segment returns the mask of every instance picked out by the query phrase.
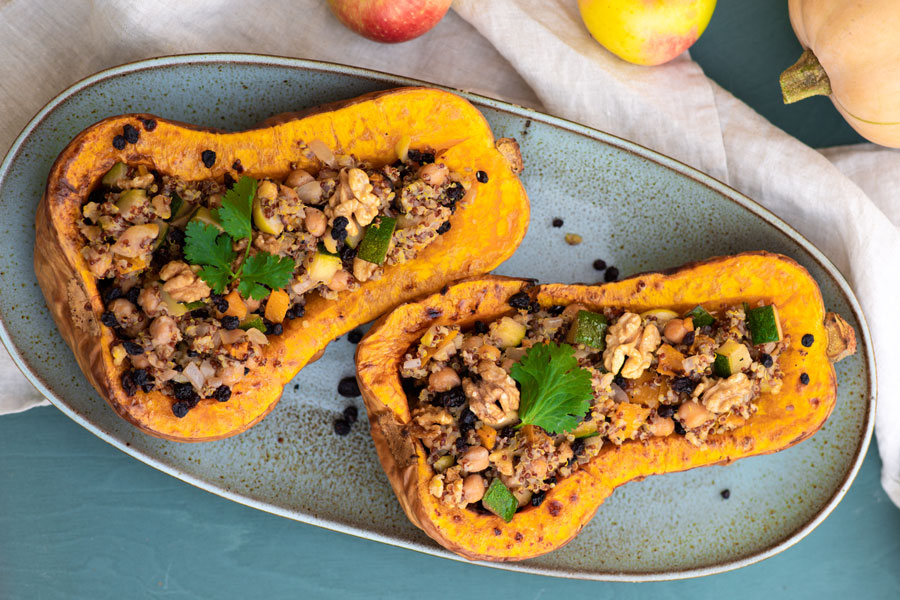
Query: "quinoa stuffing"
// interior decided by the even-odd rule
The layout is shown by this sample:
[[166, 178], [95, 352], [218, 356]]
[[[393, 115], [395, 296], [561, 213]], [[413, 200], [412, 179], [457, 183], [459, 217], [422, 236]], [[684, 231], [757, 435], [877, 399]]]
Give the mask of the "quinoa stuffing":
[[[295, 168], [282, 180], [248, 178], [238, 160], [233, 165], [235, 172], [217, 180], [187, 181], [140, 166], [117, 163], [104, 175], [82, 208], [79, 229], [86, 242], [81, 252], [87, 267], [96, 279], [105, 309], [100, 321], [115, 334], [110, 350], [115, 364], [122, 368], [122, 386], [129, 395], [157, 390], [173, 398], [172, 413], [181, 418], [200, 402], [228, 402], [234, 386], [250, 371], [267, 363], [263, 350], [271, 336], [282, 335], [289, 321], [304, 317], [306, 298], [313, 293], [330, 300], [383, 276], [385, 267], [408, 261], [450, 228], [450, 217], [466, 200], [471, 184], [449, 169], [431, 149], [411, 150], [394, 164], [378, 166], [335, 154], [319, 141], [303, 145], [304, 152], [320, 166], [317, 172]], [[140, 132], [133, 127], [114, 139], [116, 146], [136, 142]], [[215, 165], [216, 153], [207, 149], [196, 159], [208, 167]], [[347, 385], [344, 395], [359, 395]], [[149, 132], [156, 124], [144, 122]]]
[[694, 446], [703, 447], [711, 436], [739, 428], [756, 413], [759, 395], [781, 390], [783, 374], [777, 360], [791, 341], [783, 335], [775, 306], [699, 306], [680, 314], [666, 308], [637, 313], [609, 307], [594, 312], [582, 305], [533, 307], [526, 294], [516, 294], [508, 301], [515, 313], [490, 323], [476, 321], [472, 327], [434, 326], [404, 355], [400, 375], [410, 400], [411, 420], [406, 430], [420, 442], [435, 473], [428, 489], [445, 505], [493, 512], [509, 522], [518, 508], [540, 505], [549, 489], [596, 456], [604, 446], [680, 434]]

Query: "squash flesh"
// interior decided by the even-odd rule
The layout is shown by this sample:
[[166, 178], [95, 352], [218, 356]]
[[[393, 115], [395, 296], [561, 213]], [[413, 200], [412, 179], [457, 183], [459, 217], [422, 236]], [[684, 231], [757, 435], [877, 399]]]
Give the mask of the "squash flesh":
[[[433, 474], [421, 446], [399, 433], [411, 417], [398, 374], [399, 362], [409, 346], [430, 326], [453, 324], [466, 326], [477, 320], [488, 321], [511, 312], [506, 299], [528, 286], [521, 280], [494, 277], [463, 282], [450, 287], [447, 294], [400, 306], [377, 323], [357, 350], [358, 379], [370, 416], [374, 442], [394, 490], [411, 520], [442, 545], [466, 558], [501, 561], [520, 560], [546, 553], [568, 542], [588, 522], [601, 503], [618, 485], [650, 475], [730, 462], [748, 456], [782, 450], [813, 434], [831, 413], [836, 397], [836, 379], [822, 342], [806, 350], [798, 343], [804, 333], [812, 333], [819, 340], [826, 340], [824, 306], [817, 286], [805, 269], [786, 257], [765, 253], [750, 253], [692, 264], [669, 273], [652, 273], [601, 286], [549, 284], [537, 287], [536, 296], [543, 306], [579, 303], [595, 310], [608, 306], [639, 312], [664, 306], [681, 314], [699, 304], [715, 310], [723, 306], [761, 300], [778, 305], [785, 334], [793, 341], [779, 359], [785, 374], [780, 394], [764, 393], [756, 400], [760, 411], [739, 428], [729, 433], [712, 436], [706, 447], [698, 448], [676, 435], [639, 442], [627, 441], [620, 447], [605, 444], [598, 456], [548, 492], [541, 506], [520, 510], [509, 524], [494, 516], [446, 506], [428, 492], [427, 483]], [[800, 384], [800, 373], [809, 374], [809, 385]]]
[[[467, 101], [450, 93], [424, 88], [405, 88], [368, 95], [315, 112], [272, 119], [269, 126], [237, 133], [209, 131], [147, 115], [129, 115], [107, 119], [78, 134], [55, 162], [36, 218], [35, 271], [56, 323], [89, 380], [121, 415], [150, 434], [179, 441], [202, 441], [222, 438], [241, 432], [264, 417], [275, 406], [285, 384], [333, 339], [409, 298], [438, 289], [454, 277], [486, 272], [507, 258], [519, 244], [527, 228], [529, 209], [525, 192], [504, 156], [495, 149], [493, 136], [483, 116]], [[388, 268], [382, 280], [365, 282], [360, 289], [332, 302], [317, 296], [308, 299], [305, 317], [285, 323], [283, 335], [270, 338], [265, 354], [269, 364], [248, 374], [235, 387], [227, 403], [202, 402], [181, 420], [172, 414], [171, 398], [157, 391], [126, 396], [120, 382], [121, 371], [112, 363], [110, 331], [95, 325], [104, 309], [94, 280], [80, 254], [83, 241], [77, 229], [81, 207], [90, 190], [114, 163], [123, 162], [190, 180], [221, 178], [239, 161], [244, 175], [282, 179], [293, 167], [315, 170], [320, 166], [311, 153], [297, 142], [321, 141], [339, 154], [350, 154], [376, 165], [395, 161], [395, 144], [407, 135], [413, 148], [433, 147], [450, 170], [471, 178], [475, 191], [451, 219], [452, 230], [422, 250], [414, 261]], [[138, 142], [117, 151], [110, 142], [129, 123], [142, 130]], [[88, 297], [87, 305], [72, 306], [67, 289], [71, 281]], [[205, 149], [216, 152], [216, 162], [208, 169], [200, 158]], [[476, 169], [490, 173], [487, 185], [473, 182]], [[140, 120], [153, 118], [157, 125], [152, 132], [143, 130]], [[91, 319], [94, 326], [75, 326]]]

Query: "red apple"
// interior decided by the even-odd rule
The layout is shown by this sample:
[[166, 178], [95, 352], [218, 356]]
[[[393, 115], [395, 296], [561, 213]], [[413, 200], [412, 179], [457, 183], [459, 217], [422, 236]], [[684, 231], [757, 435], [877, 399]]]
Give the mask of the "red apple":
[[339, 20], [350, 29], [363, 36], [378, 42], [394, 43], [407, 41], [423, 34], [436, 25], [447, 12], [453, 0], [329, 0], [330, 7]]

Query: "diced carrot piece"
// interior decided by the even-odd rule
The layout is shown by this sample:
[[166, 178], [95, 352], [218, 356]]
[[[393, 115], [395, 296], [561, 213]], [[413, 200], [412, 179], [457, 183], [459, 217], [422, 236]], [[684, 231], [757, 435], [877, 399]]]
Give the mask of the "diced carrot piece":
[[228, 310], [225, 311], [224, 315], [237, 317], [241, 322], [247, 317], [248, 309], [246, 304], [237, 290], [232, 290], [225, 298], [228, 302]]
[[495, 446], [497, 435], [497, 431], [492, 427], [486, 425], [477, 429], [476, 432], [481, 441], [481, 445], [490, 451]]
[[670, 345], [664, 343], [659, 349], [657, 353], [658, 359], [657, 372], [663, 375], [674, 376], [683, 373], [682, 362], [686, 356]]
[[273, 290], [269, 295], [264, 315], [267, 320], [273, 323], [280, 323], [284, 321], [287, 312], [290, 306], [290, 299], [287, 293], [283, 290]]

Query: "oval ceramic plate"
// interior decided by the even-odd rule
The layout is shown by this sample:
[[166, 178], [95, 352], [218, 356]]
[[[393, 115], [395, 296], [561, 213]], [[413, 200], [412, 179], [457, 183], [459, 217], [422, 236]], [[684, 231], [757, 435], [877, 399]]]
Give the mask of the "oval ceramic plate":
[[[494, 100], [465, 95], [485, 113], [496, 135], [518, 138], [526, 166], [523, 180], [533, 204], [530, 229], [519, 251], [497, 272], [566, 283], [600, 280], [591, 263], [601, 257], [624, 275], [665, 268], [715, 255], [762, 249], [788, 254], [807, 267], [820, 284], [828, 309], [844, 315], [861, 339], [858, 354], [836, 365], [840, 384], [838, 404], [829, 421], [812, 439], [778, 454], [631, 483], [617, 490], [582, 533], [564, 549], [530, 561], [492, 566], [550, 575], [613, 580], [649, 580], [695, 576], [736, 568], [777, 553], [801, 539], [832, 510], [852, 482], [871, 437], [874, 408], [874, 371], [870, 341], [860, 309], [844, 279], [827, 259], [785, 223], [730, 188], [671, 159], [603, 133]], [[406, 520], [378, 463], [364, 417], [345, 438], [333, 434], [332, 421], [350, 403], [364, 410], [359, 399], [349, 401], [336, 394], [338, 378], [353, 375], [353, 345], [344, 338], [333, 342], [321, 360], [300, 372], [275, 410], [260, 424], [235, 438], [202, 444], [180, 444], [149, 437], [119, 418], [88, 384], [53, 324], [33, 274], [34, 214], [53, 160], [72, 137], [101, 118], [126, 112], [145, 112], [194, 124], [241, 130], [277, 113], [353, 97], [371, 91], [421, 82], [347, 67], [298, 60], [246, 55], [203, 55], [154, 59], [105, 71], [67, 89], [36, 116], [15, 143], [0, 170], [0, 211], [4, 215], [0, 251], [2, 337], [14, 359], [39, 390], [67, 415], [114, 446], [148, 464], [216, 494], [296, 520], [453, 559]], [[564, 243], [564, 233], [579, 233], [585, 242], [573, 247]], [[560, 229], [550, 225], [556, 216], [566, 222]], [[719, 493], [730, 489], [727, 502]]]

